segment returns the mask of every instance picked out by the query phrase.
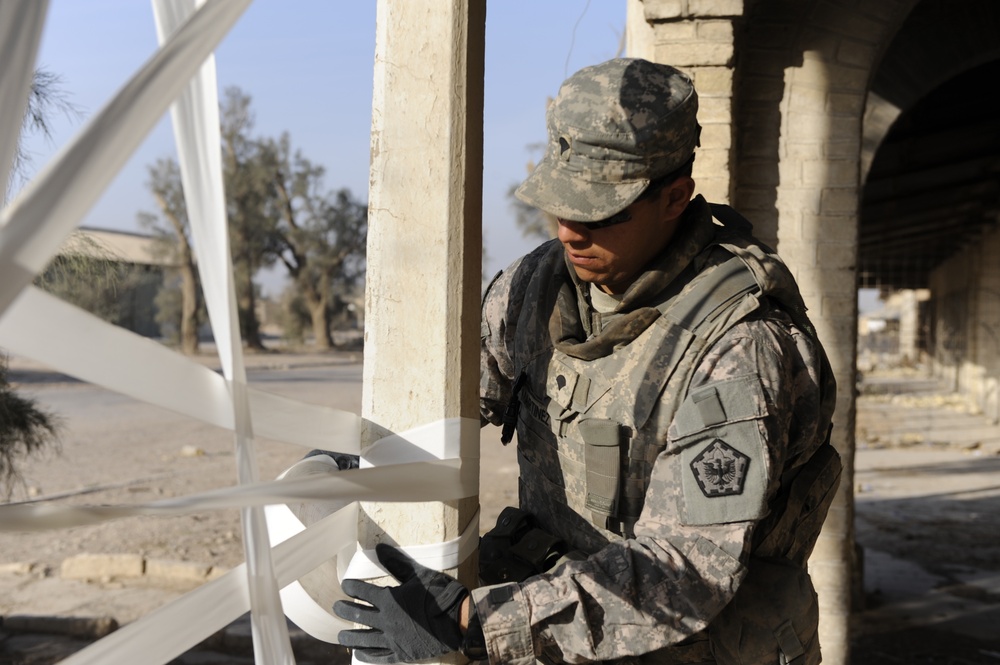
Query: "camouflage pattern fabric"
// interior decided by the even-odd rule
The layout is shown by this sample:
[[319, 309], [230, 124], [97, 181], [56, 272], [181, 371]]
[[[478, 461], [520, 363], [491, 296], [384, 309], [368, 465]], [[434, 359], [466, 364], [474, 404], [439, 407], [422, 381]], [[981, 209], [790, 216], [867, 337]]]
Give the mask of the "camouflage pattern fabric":
[[547, 113], [548, 147], [542, 161], [515, 193], [521, 200], [562, 219], [584, 222], [596, 222], [619, 212], [635, 201], [650, 182], [675, 170], [685, 163], [698, 143], [700, 128], [697, 123], [698, 98], [689, 77], [673, 67], [640, 59], [620, 58], [582, 69], [565, 81]]
[[[523, 582], [473, 590], [492, 663], [617, 661], [651, 663], [716, 662], [708, 640], [715, 619], [728, 607], [745, 579], [758, 580], [769, 567], [753, 558], [752, 536], [784, 474], [804, 463], [822, 442], [832, 413], [834, 391], [826, 360], [808, 324], [793, 281], [774, 256], [741, 233], [713, 224], [707, 203], [696, 198], [684, 220], [684, 232], [639, 279], [615, 312], [622, 324], [588, 317], [586, 294], [567, 269], [558, 244], [547, 243], [497, 277], [483, 301], [481, 412], [484, 421], [499, 424], [516, 376], [527, 372], [518, 431], [522, 508], [531, 511], [547, 529], [590, 555]], [[748, 264], [764, 292], [744, 298], [701, 335], [673, 320], [669, 303], [735, 255]], [[624, 457], [623, 500], [602, 529], [586, 499], [587, 420], [619, 423]], [[789, 592], [802, 616], [784, 616], [760, 593], [746, 601], [759, 624], [741, 629], [761, 632], [782, 629], [790, 653], [800, 641], [807, 663], [818, 662], [814, 614], [807, 611], [812, 590], [800, 566], [789, 572], [779, 567], [766, 583], [809, 591], [804, 598]], [[777, 662], [777, 651], [770, 654], [749, 662]]]

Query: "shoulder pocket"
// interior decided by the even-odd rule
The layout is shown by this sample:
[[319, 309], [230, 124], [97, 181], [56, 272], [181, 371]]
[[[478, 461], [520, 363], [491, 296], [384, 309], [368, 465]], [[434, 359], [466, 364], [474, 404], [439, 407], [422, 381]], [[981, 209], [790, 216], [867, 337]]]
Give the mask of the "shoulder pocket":
[[679, 409], [672, 426], [669, 446], [678, 454], [683, 496], [682, 521], [689, 525], [707, 525], [759, 519], [768, 513], [766, 497], [769, 477], [769, 461], [760, 421], [767, 414], [762, 385], [755, 375], [708, 384], [692, 391]]

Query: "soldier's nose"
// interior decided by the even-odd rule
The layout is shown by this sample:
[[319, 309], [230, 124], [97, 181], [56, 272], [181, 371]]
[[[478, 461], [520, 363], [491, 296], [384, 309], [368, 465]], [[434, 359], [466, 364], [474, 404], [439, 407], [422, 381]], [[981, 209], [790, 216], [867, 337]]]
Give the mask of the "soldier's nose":
[[568, 220], [560, 219], [558, 221], [558, 231], [557, 235], [559, 240], [564, 243], [578, 242], [589, 238], [589, 231], [586, 225], [579, 222]]

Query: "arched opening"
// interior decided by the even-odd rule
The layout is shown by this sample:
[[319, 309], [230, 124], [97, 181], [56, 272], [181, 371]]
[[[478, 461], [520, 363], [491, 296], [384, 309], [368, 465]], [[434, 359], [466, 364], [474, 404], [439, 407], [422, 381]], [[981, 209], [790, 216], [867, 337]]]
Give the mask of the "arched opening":
[[927, 288], [932, 270], [970, 244], [996, 224], [1000, 189], [997, 171], [1000, 166], [1000, 98], [984, 93], [983, 82], [1000, 80], [1000, 59], [972, 68], [942, 84], [900, 114], [875, 154], [864, 188], [861, 207], [859, 245], [862, 286], [903, 289]]

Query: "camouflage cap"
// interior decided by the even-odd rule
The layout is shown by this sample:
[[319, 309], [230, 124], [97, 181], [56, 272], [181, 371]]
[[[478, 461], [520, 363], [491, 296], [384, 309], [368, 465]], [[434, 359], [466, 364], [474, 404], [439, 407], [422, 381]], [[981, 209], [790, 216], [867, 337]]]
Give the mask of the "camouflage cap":
[[564, 82], [547, 115], [549, 142], [542, 161], [515, 192], [522, 201], [560, 218], [580, 222], [593, 222], [605, 219], [632, 204], [652, 180], [665, 176], [685, 163], [698, 143], [697, 95], [689, 77], [673, 67], [640, 59], [619, 58], [582, 69]]

